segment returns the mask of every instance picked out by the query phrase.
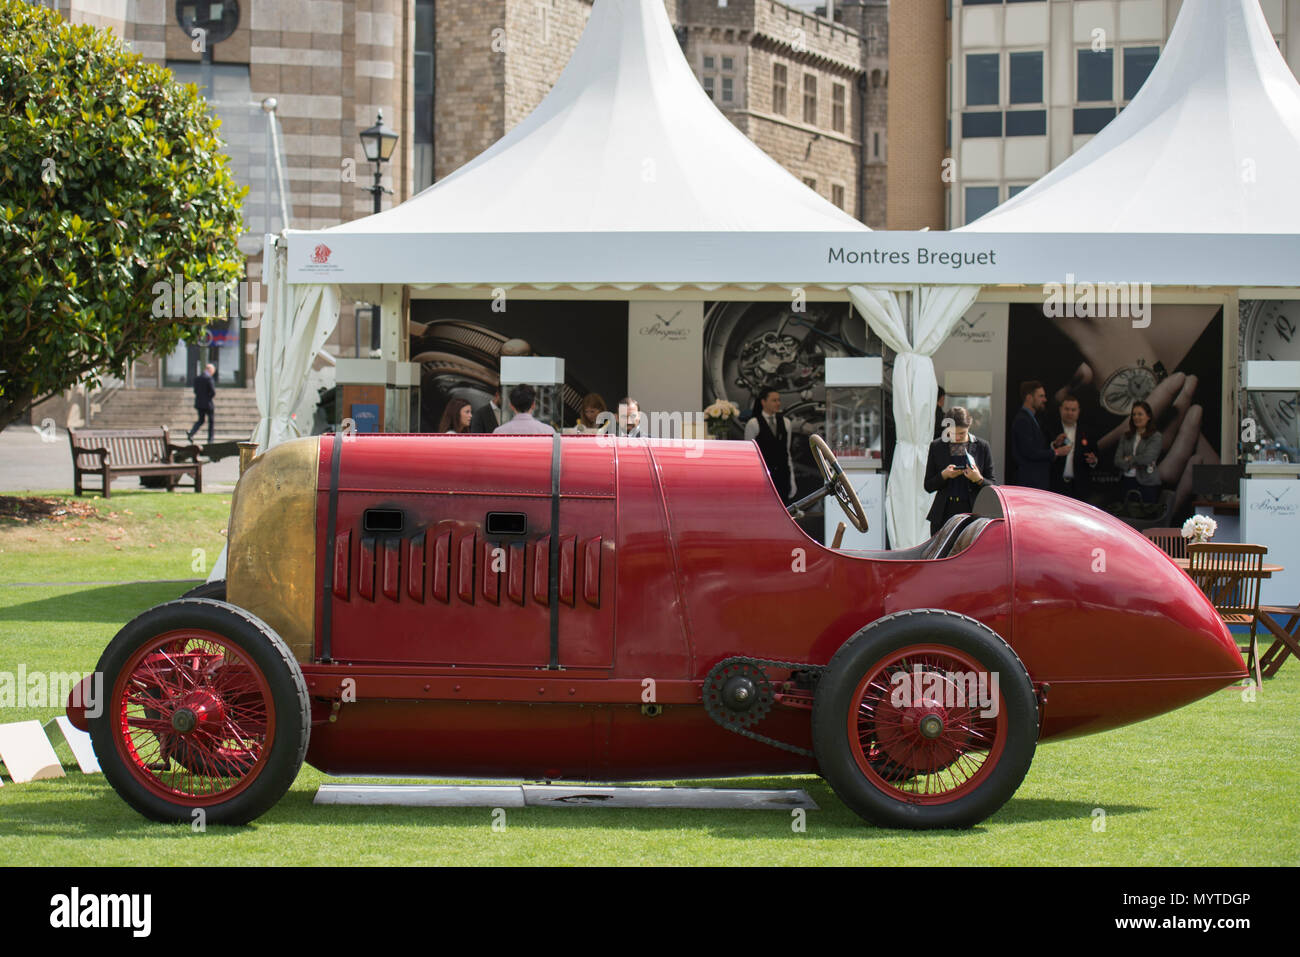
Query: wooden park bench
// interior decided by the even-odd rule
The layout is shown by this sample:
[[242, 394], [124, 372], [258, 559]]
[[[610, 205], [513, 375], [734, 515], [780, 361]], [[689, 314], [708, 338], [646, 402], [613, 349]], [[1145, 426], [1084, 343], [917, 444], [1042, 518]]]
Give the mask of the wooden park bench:
[[[77, 497], [83, 494], [83, 475], [100, 475], [103, 494], [106, 499], [110, 497], [112, 477], [116, 475], [161, 476], [170, 479], [169, 491], [184, 474], [193, 476], [195, 492], [202, 492], [202, 463], [198, 462], [200, 448], [196, 445], [177, 446], [170, 443], [168, 430], [164, 427], [147, 429], [69, 429], [69, 436], [74, 468], [74, 490]], [[190, 458], [188, 462], [177, 460], [177, 454]]]

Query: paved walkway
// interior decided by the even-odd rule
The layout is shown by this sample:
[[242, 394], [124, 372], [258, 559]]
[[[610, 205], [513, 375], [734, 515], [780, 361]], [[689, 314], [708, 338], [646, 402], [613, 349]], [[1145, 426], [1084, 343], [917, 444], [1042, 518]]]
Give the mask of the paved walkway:
[[[70, 448], [66, 430], [58, 428], [53, 436], [47, 435], [28, 425], [13, 425], [0, 432], [0, 492], [39, 490], [72, 490], [73, 475]], [[233, 456], [205, 466], [203, 470], [204, 492], [225, 493], [232, 491], [238, 476], [238, 458]], [[114, 481], [113, 489], [139, 488], [138, 479], [132, 476], [121, 476]], [[194, 494], [186, 489], [175, 494]], [[96, 483], [97, 479], [91, 478], [87, 484]]]

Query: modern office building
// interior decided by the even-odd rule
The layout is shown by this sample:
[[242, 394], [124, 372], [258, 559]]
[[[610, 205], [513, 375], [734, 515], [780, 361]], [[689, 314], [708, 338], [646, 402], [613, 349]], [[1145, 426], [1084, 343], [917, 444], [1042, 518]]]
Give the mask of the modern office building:
[[[1046, 174], [1100, 131], [1134, 96], [1152, 70], [1179, 13], [1182, 0], [947, 0], [950, 22], [946, 117], [952, 164], [934, 188], [944, 197], [945, 223], [951, 229], [972, 221]], [[1270, 27], [1293, 72], [1300, 68], [1300, 0], [1259, 0]], [[895, 75], [903, 72], [903, 62], [895, 62]], [[899, 43], [896, 32], [894, 42], [897, 60]]]

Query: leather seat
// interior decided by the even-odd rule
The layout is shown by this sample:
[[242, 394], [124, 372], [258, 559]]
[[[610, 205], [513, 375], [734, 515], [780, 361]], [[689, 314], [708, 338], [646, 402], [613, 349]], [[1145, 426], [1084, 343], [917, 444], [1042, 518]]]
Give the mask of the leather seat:
[[982, 531], [992, 520], [986, 517], [978, 517], [964, 527], [953, 542], [950, 549], [937, 557], [951, 557], [959, 554], [972, 545]]

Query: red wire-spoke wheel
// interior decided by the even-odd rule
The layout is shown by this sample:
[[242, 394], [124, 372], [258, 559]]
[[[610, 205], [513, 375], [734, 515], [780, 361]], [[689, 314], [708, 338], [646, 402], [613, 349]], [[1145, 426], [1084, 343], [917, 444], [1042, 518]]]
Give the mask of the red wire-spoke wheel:
[[948, 803], [974, 790], [991, 771], [1003, 749], [1006, 736], [1006, 710], [998, 685], [1000, 676], [992, 676], [970, 656], [938, 645], [911, 646], [889, 654], [869, 668], [852, 694], [855, 705], [847, 714], [849, 741], [860, 770], [870, 782], [888, 794], [923, 804]]
[[855, 812], [877, 826], [920, 829], [970, 827], [998, 811], [1019, 787], [1032, 761], [1038, 733], [1038, 707], [1032, 683], [1020, 659], [1001, 637], [971, 617], [929, 608], [890, 615], [857, 632], [833, 657], [817, 688], [813, 712], [813, 743], [821, 771], [838, 796]]
[[190, 822], [202, 815], [205, 823], [243, 824], [264, 812], [284, 794], [301, 768], [309, 734], [310, 707], [300, 669], [282, 640], [264, 622], [240, 608], [215, 600], [183, 599], [151, 608], [122, 629], [101, 657], [99, 668], [109, 695], [97, 718], [90, 718], [91, 737], [108, 781], [131, 806], [151, 819]]

